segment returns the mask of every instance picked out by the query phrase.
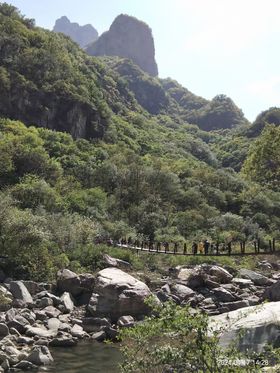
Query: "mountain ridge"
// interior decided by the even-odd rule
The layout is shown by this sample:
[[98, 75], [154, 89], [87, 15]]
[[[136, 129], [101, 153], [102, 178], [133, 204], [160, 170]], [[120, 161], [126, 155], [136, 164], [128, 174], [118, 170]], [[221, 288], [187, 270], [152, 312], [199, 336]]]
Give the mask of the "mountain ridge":
[[75, 22], [71, 22], [66, 16], [62, 16], [61, 18], [57, 19], [53, 28], [53, 32], [60, 32], [70, 37], [74, 41], [79, 44], [80, 48], [85, 48], [89, 44], [93, 42], [98, 39], [98, 32], [91, 24], [87, 24], [82, 26]]

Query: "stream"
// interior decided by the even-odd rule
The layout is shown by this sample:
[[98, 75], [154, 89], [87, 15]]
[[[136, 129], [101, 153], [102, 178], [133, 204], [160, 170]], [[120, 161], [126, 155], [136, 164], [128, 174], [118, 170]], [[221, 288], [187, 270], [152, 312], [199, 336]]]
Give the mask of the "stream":
[[119, 373], [118, 365], [121, 360], [121, 353], [116, 345], [107, 345], [103, 343], [91, 342], [80, 342], [77, 346], [68, 348], [55, 348], [50, 350], [54, 359], [54, 363], [50, 366], [40, 368], [38, 373], [47, 373], [45, 372], [54, 373], [115, 373]]

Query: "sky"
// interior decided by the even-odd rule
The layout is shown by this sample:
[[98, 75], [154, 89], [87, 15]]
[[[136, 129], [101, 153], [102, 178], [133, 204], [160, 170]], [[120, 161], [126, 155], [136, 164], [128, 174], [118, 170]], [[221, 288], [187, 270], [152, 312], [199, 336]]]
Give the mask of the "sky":
[[78, 0], [5, 0], [20, 9], [22, 14], [35, 19], [37, 25], [45, 28], [52, 29], [57, 18], [65, 15], [73, 22], [77, 22], [82, 25], [90, 23], [101, 33], [108, 30], [115, 17], [121, 13], [132, 15], [145, 22], [152, 28], [154, 37], [159, 74], [161, 78], [171, 77], [197, 95], [210, 99], [219, 94], [225, 94], [233, 99], [249, 120], [253, 121], [260, 112], [274, 106], [280, 106], [280, 24], [279, 20], [280, 8], [280, 0]]

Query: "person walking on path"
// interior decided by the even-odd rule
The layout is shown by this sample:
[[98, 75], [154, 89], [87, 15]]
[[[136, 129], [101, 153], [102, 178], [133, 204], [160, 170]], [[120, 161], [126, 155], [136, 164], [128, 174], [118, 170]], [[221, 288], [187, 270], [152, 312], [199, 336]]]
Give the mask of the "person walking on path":
[[216, 250], [216, 255], [219, 255], [219, 243], [217, 242], [215, 246]]
[[193, 255], [196, 255], [198, 250], [198, 246], [196, 242], [193, 242], [192, 247], [192, 251]]
[[204, 245], [203, 241], [200, 241], [198, 245], [198, 250], [200, 254], [203, 254], [204, 246]]
[[207, 255], [208, 255], [209, 249], [210, 244], [208, 240], [206, 239], [204, 242], [204, 254]]

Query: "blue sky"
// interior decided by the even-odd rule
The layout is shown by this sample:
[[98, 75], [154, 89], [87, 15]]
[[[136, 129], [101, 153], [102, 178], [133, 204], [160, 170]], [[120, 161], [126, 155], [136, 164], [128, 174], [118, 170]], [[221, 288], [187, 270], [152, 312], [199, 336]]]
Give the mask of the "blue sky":
[[280, 24], [279, 20], [280, 8], [280, 0], [118, 0], [6, 0], [10, 3], [18, 7], [25, 16], [35, 19], [38, 26], [52, 29], [56, 19], [65, 14], [71, 21], [82, 24], [91, 23], [101, 33], [109, 28], [114, 18], [121, 13], [132, 15], [146, 22], [152, 28], [156, 47], [156, 57], [158, 64], [160, 77], [171, 77], [177, 80], [184, 86], [194, 93], [209, 99], [220, 93], [230, 96], [243, 111], [248, 119], [254, 120], [257, 114], [272, 106], [280, 106]]

